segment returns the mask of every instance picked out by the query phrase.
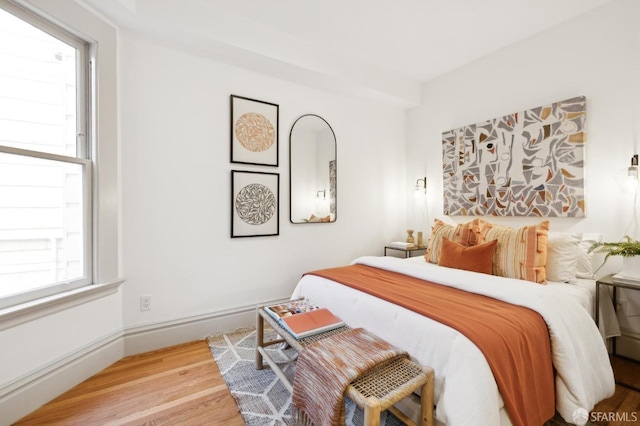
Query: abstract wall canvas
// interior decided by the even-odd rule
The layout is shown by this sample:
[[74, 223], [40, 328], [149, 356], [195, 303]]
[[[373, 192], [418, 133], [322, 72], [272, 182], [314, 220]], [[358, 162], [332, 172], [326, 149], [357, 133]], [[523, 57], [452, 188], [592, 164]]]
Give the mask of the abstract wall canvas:
[[232, 196], [231, 203], [231, 237], [273, 236], [279, 234], [279, 174], [271, 173], [231, 170], [231, 192]]
[[442, 136], [444, 192], [444, 213], [448, 215], [496, 216], [585, 217], [584, 184], [584, 158], [586, 106], [586, 98], [581, 96], [512, 114], [445, 132]]
[[279, 106], [275, 104], [239, 96], [230, 95], [231, 121], [231, 163], [236, 163], [271, 166], [278, 166]]

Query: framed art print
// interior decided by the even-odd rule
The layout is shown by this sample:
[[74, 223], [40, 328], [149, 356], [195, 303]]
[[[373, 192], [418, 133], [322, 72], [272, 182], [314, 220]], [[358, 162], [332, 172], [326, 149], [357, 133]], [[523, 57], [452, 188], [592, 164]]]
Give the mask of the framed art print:
[[231, 170], [231, 238], [279, 235], [279, 174], [260, 172]]
[[231, 163], [236, 163], [271, 166], [278, 167], [279, 105], [239, 96], [230, 95], [231, 121]]
[[584, 167], [586, 136], [586, 96], [580, 96], [529, 109], [517, 111], [507, 115], [447, 131], [442, 134], [444, 201], [444, 213], [448, 215], [477, 216], [525, 216], [582, 218], [586, 216], [584, 183], [585, 179]]

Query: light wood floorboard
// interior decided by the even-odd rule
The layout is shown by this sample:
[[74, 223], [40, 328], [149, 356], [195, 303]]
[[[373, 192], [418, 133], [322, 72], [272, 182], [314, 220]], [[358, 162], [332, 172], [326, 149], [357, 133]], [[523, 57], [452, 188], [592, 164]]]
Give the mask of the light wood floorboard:
[[[613, 396], [598, 403], [591, 414], [591, 418], [596, 425], [617, 426], [637, 425], [640, 424], [640, 392], [631, 389], [617, 384], [615, 392]], [[624, 358], [615, 356], [611, 356], [612, 364], [616, 380], [640, 388], [640, 363]]]
[[17, 425], [180, 425], [227, 425], [232, 426], [245, 424], [213, 358], [207, 343], [202, 340], [124, 358], [15, 423]]
[[[198, 341], [124, 358], [116, 363], [65, 393], [19, 421], [15, 425], [175, 425], [245, 425], [243, 420], [205, 341]], [[617, 384], [614, 396], [600, 402], [592, 412], [602, 413], [595, 424], [609, 426], [636, 425], [640, 423], [640, 393]], [[611, 357], [617, 379], [640, 387], [640, 364], [617, 357]], [[637, 422], [623, 420], [632, 420], [635, 412]]]

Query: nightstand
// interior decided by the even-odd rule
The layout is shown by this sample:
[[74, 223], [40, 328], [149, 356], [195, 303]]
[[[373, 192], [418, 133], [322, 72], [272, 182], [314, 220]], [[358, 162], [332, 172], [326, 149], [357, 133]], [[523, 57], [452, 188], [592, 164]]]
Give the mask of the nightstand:
[[[633, 284], [620, 282], [613, 279], [613, 275], [609, 275], [596, 280], [595, 307], [595, 322], [597, 326], [599, 323], [599, 306], [600, 300], [599, 289], [600, 285], [604, 285], [612, 287], [613, 291], [612, 297], [614, 306], [618, 305], [617, 304], [617, 288], [625, 288], [635, 290], [640, 290], [640, 284]], [[615, 349], [615, 343], [613, 348]]]
[[387, 256], [388, 254], [388, 250], [396, 251], [402, 253], [402, 257], [406, 258], [424, 255], [426, 251], [426, 247], [409, 249], [401, 248], [390, 246], [384, 246], [384, 255]]
[[[613, 291], [612, 298], [614, 306], [617, 306], [617, 288], [624, 288], [634, 290], [640, 290], [640, 285], [618, 282], [614, 281], [613, 276], [609, 275], [596, 280], [595, 307], [595, 322], [597, 327], [600, 319], [599, 317], [600, 291], [600, 285], [604, 285], [612, 287]], [[616, 383], [639, 392], [640, 392], [639, 388], [629, 384], [616, 380]], [[612, 355], [617, 356], [616, 351], [616, 339], [615, 335], [612, 339]], [[635, 362], [639, 361], [633, 360]]]

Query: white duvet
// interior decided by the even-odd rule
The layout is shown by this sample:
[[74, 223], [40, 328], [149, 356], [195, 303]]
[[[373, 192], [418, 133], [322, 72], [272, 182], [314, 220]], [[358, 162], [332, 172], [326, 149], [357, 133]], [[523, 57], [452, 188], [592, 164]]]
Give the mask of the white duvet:
[[[509, 423], [504, 413], [502, 400], [489, 366], [480, 350], [467, 338], [453, 329], [406, 309], [332, 281], [307, 274], [298, 283], [291, 298], [305, 297], [317, 304], [327, 307], [352, 327], [363, 327], [410, 353], [417, 362], [434, 368], [436, 377], [435, 386], [436, 420], [448, 425], [483, 425], [492, 426]], [[553, 362], [556, 372], [556, 409], [568, 423], [574, 423], [574, 414], [578, 409], [591, 410], [597, 402], [612, 395], [615, 389], [614, 379], [606, 348], [593, 320], [583, 305], [554, 286], [548, 286], [512, 279], [441, 267], [425, 262], [413, 262], [391, 257], [362, 257], [353, 262], [397, 272], [472, 292], [482, 294], [514, 304], [524, 306], [539, 312], [546, 322], [550, 333]]]

